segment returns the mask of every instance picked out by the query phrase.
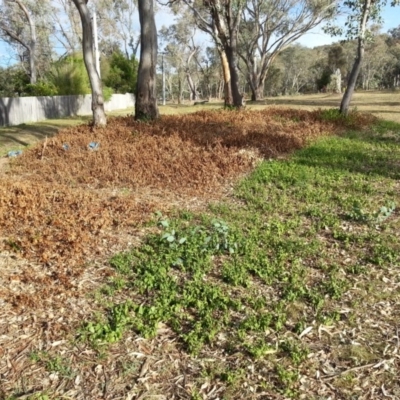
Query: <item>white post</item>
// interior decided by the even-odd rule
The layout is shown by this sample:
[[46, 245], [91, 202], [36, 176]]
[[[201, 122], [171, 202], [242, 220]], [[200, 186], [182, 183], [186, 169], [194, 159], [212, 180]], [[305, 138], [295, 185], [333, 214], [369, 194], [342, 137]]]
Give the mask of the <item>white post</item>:
[[99, 76], [100, 77], [101, 77], [100, 68], [100, 60], [98, 44], [97, 22], [97, 18], [96, 11], [94, 8], [93, 13], [93, 26], [94, 46], [94, 54], [96, 65], [96, 69]]
[[162, 52], [162, 82], [163, 100], [163, 106], [167, 105], [166, 104], [165, 91], [165, 78], [164, 61], [164, 52]]

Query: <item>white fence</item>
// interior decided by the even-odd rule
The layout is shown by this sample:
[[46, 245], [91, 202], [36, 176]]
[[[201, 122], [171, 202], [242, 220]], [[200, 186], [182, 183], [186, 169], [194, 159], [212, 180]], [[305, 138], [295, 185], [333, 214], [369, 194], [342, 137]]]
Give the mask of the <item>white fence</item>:
[[[35, 122], [53, 118], [60, 118], [78, 115], [88, 115], [92, 114], [91, 105], [91, 95], [81, 95], [79, 96], [57, 96], [0, 98], [0, 126], [5, 126], [16, 125], [29, 122]], [[134, 107], [135, 99], [133, 94], [114, 94], [109, 101], [105, 103], [105, 111], [121, 110]]]

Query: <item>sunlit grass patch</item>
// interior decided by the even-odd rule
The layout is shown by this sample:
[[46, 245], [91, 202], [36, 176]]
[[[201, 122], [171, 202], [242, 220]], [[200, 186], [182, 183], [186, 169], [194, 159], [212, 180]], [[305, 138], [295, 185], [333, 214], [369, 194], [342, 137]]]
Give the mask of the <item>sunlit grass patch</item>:
[[[171, 218], [157, 216], [158, 232], [148, 237], [142, 246], [124, 254], [118, 254], [111, 261], [121, 279], [110, 282], [120, 301], [108, 308], [107, 318], [82, 325], [80, 336], [96, 347], [112, 342], [130, 332], [155, 340], [166, 327], [184, 353], [196, 360], [217, 359], [217, 363], [202, 362], [202, 374], [192, 388], [192, 396], [199, 396], [206, 382], [223, 385], [226, 398], [234, 398], [233, 391], [251, 399], [252, 393], [279, 394], [286, 397], [314, 396], [328, 381], [342, 397], [368, 379], [363, 367], [390, 365], [389, 348], [395, 351], [395, 346], [381, 349], [386, 335], [375, 328], [382, 322], [394, 329], [396, 318], [386, 302], [399, 303], [399, 294], [396, 290], [398, 266], [400, 262], [398, 169], [392, 165], [400, 152], [395, 141], [381, 140], [375, 133], [384, 127], [344, 137], [324, 138], [284, 160], [264, 161], [246, 178], [237, 185], [235, 190], [236, 202], [211, 205], [207, 215], [177, 213]], [[373, 383], [380, 386], [383, 382], [377, 374]], [[116, 318], [116, 309], [123, 310], [123, 316]], [[253, 367], [258, 373], [249, 373]]]

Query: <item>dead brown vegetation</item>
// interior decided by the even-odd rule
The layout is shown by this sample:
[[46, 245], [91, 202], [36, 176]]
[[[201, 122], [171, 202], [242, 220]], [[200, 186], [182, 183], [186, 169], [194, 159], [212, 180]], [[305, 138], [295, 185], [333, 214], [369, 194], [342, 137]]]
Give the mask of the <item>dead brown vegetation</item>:
[[[187, 116], [166, 116], [153, 124], [136, 122], [130, 117], [119, 117], [111, 120], [107, 128], [93, 130], [88, 124], [62, 130], [57, 136], [28, 151], [13, 163], [11, 172], [1, 179], [0, 224], [4, 244], [10, 249], [18, 251], [25, 257], [47, 263], [68, 261], [69, 265], [73, 265], [101, 251], [99, 244], [114, 231], [139, 224], [148, 219], [152, 212], [174, 202], [171, 197], [186, 199], [216, 194], [229, 179], [249, 171], [254, 161], [244, 149], [251, 149], [263, 157], [274, 157], [301, 147], [311, 140], [334, 130], [333, 124], [321, 120], [319, 112], [271, 109], [261, 111], [239, 112], [203, 111]], [[88, 147], [91, 142], [99, 143], [99, 148], [93, 151]], [[149, 196], [149, 190], [155, 193], [164, 192], [159, 196]], [[148, 189], [145, 197], [142, 191]]]

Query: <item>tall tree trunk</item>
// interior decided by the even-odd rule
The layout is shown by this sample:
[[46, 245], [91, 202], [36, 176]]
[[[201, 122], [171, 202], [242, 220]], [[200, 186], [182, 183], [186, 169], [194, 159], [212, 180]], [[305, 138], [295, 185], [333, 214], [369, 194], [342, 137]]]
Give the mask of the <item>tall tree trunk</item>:
[[32, 84], [36, 84], [37, 80], [36, 63], [35, 59], [36, 47], [36, 40], [31, 40], [29, 49], [29, 53], [30, 73], [30, 83]]
[[232, 106], [233, 104], [233, 98], [231, 88], [231, 76], [230, 71], [229, 64], [226, 53], [223, 49], [218, 46], [217, 47], [221, 59], [221, 63], [224, 81], [224, 105], [225, 107]]
[[261, 100], [264, 96], [264, 81], [253, 80], [250, 76], [248, 82], [249, 83], [251, 92], [251, 99], [252, 101], [256, 101]]
[[157, 33], [155, 21], [153, 0], [139, 0], [138, 5], [139, 17], [141, 29], [141, 41], [140, 60], [137, 81], [137, 96], [135, 106], [135, 119], [140, 120], [153, 120], [159, 117], [159, 113], [157, 104], [156, 83], [157, 44]]
[[[251, 68], [251, 70], [249, 74], [249, 80], [248, 80], [250, 87], [252, 93], [251, 98], [252, 101], [256, 101], [260, 100], [263, 96], [263, 93], [260, 94], [260, 84], [258, 78], [257, 63], [257, 59], [255, 55], [251, 60], [250, 64]], [[264, 82], [262, 82], [262, 90], [264, 86]]]
[[[213, 36], [215, 41], [220, 49], [220, 54], [225, 54], [227, 63], [228, 63], [230, 76], [230, 91], [229, 95], [232, 96], [232, 105], [237, 108], [241, 108], [243, 105], [243, 100], [239, 88], [239, 73], [237, 65], [237, 37], [241, 11], [243, 8], [243, 4], [237, 4], [239, 9], [233, 10], [233, 4], [230, 0], [222, 3], [218, 0], [214, 0], [209, 4], [210, 10], [210, 14], [213, 20], [214, 25], [213, 30]], [[226, 94], [227, 96], [227, 88], [225, 88]]]
[[191, 100], [194, 100], [194, 102], [197, 98], [196, 87], [190, 74], [190, 72], [188, 68], [186, 71], [186, 75], [189, 87], [191, 94]]
[[257, 99], [257, 90], [252, 78], [253, 78], [250, 74], [248, 77], [248, 80], [251, 92], [251, 101], [256, 101]]
[[360, 72], [365, 51], [365, 35], [367, 22], [369, 18], [370, 11], [371, 5], [373, 0], [365, 0], [363, 6], [361, 18], [358, 38], [357, 55], [355, 60], [351, 71], [346, 89], [341, 102], [340, 109], [340, 113], [344, 115], [348, 114], [350, 104], [355, 88], [358, 76]]
[[178, 77], [178, 104], [180, 105], [182, 102], [182, 95], [183, 91], [182, 86], [182, 81], [180, 77]]
[[231, 77], [231, 89], [233, 101], [233, 106], [240, 109], [243, 105], [243, 98], [240, 92], [239, 87], [239, 74], [237, 66], [236, 47], [235, 45], [231, 46], [227, 46], [225, 49], [229, 65], [229, 69]]
[[355, 89], [358, 76], [360, 72], [364, 55], [364, 40], [360, 38], [358, 40], [358, 45], [357, 56], [353, 65], [349, 78], [347, 86], [340, 105], [340, 113], [344, 115], [348, 115], [350, 103]]
[[102, 84], [95, 65], [95, 59], [93, 53], [93, 34], [90, 11], [87, 6], [87, 0], [73, 0], [74, 3], [79, 12], [82, 25], [82, 45], [84, 61], [89, 78], [92, 95], [92, 101], [93, 123], [96, 126], [105, 126], [107, 122], [104, 106], [104, 100], [102, 90]]

